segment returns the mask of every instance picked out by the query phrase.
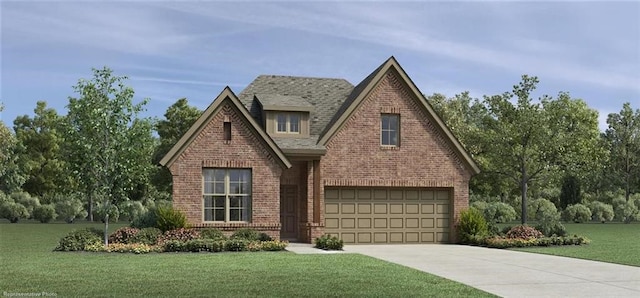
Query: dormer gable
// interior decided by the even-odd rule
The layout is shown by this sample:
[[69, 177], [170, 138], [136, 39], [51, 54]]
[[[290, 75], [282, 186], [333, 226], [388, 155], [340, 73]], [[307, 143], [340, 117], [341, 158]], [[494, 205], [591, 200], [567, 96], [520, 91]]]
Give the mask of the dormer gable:
[[314, 109], [314, 106], [301, 96], [273, 94], [255, 94], [254, 99], [260, 106], [262, 112], [263, 126], [265, 130], [271, 137], [278, 138], [284, 137], [305, 138], [310, 136], [310, 126], [309, 122], [310, 116]]

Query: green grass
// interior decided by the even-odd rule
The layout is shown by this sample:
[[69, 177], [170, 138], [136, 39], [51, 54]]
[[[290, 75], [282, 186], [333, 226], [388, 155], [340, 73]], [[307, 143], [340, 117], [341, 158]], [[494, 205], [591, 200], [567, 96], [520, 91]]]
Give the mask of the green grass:
[[604, 224], [596, 223], [586, 223], [584, 224], [565, 224], [568, 234], [575, 234], [585, 236], [591, 240], [591, 244], [580, 246], [536, 247], [526, 248], [519, 248], [514, 250], [538, 253], [593, 260], [636, 266], [640, 266], [640, 223], [625, 224], [621, 223], [608, 223]]
[[121, 297], [144, 296], [186, 296], [229, 297], [264, 296], [273, 297], [364, 296], [392, 297], [444, 296], [491, 297], [491, 295], [468, 286], [402, 266], [355, 254], [298, 255], [286, 252], [232, 253], [154, 253], [145, 255], [74, 252], [52, 252], [57, 240], [72, 229], [90, 226], [102, 227], [97, 224], [50, 224], [30, 223], [10, 224], [2, 222], [0, 226], [0, 273], [0, 291], [15, 293], [43, 292], [56, 293], [58, 297], [75, 296], [116, 296]]

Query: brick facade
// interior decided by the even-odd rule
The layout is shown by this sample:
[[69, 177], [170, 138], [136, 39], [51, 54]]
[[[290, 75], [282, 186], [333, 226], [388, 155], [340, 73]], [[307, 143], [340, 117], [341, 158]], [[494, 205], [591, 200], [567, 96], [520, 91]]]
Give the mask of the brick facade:
[[[266, 233], [279, 240], [280, 222], [280, 205], [279, 188], [282, 168], [268, 151], [267, 147], [251, 129], [244, 119], [239, 115], [238, 110], [229, 103], [223, 103], [200, 132], [170, 167], [173, 178], [173, 204], [175, 208], [185, 213], [190, 224], [197, 227], [214, 227], [228, 231], [232, 231], [240, 227], [249, 227]], [[202, 172], [203, 168], [247, 168], [252, 170], [252, 220], [251, 224], [235, 223], [203, 223], [203, 181]], [[223, 124], [225, 120], [231, 122], [232, 141], [224, 141]]]
[[[327, 144], [327, 152], [322, 161], [322, 186], [356, 186], [405, 187], [424, 187], [453, 188], [452, 220], [449, 226], [453, 227], [461, 209], [468, 206], [468, 184], [471, 174], [453, 148], [445, 139], [408, 89], [405, 84], [394, 71], [389, 71]], [[400, 146], [395, 148], [381, 147], [380, 142], [380, 121], [381, 113], [392, 113], [400, 115]]]

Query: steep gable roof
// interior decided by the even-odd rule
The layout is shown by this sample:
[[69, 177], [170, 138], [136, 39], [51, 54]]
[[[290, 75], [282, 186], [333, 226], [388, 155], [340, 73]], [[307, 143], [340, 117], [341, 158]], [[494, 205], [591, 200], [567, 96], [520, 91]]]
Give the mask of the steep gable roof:
[[258, 122], [263, 123], [259, 100], [263, 100], [268, 94], [276, 98], [284, 98], [291, 97], [303, 100], [312, 106], [313, 110], [310, 121], [310, 135], [315, 136], [319, 135], [333, 116], [339, 109], [344, 101], [353, 90], [353, 85], [344, 79], [285, 76], [273, 75], [260, 75], [241, 92], [239, 93], [238, 98], [258, 121]]
[[475, 174], [480, 173], [480, 168], [442, 120], [433, 109], [424, 96], [399, 64], [395, 58], [392, 56], [356, 86], [329, 122], [322, 132], [318, 141], [318, 145], [325, 146], [331, 138], [343, 125], [361, 103], [382, 79], [388, 71], [395, 70], [401, 79], [425, 109], [428, 115], [455, 150]]
[[257, 134], [264, 142], [276, 159], [280, 161], [285, 168], [290, 168], [292, 165], [282, 151], [260, 126], [250, 114], [230, 88], [227, 86], [207, 108], [189, 129], [171, 149], [162, 159], [159, 163], [163, 166], [170, 167], [173, 163], [184, 151], [201, 131], [215, 114], [219, 108], [223, 103], [228, 101], [239, 111], [241, 115], [248, 123], [253, 132]]

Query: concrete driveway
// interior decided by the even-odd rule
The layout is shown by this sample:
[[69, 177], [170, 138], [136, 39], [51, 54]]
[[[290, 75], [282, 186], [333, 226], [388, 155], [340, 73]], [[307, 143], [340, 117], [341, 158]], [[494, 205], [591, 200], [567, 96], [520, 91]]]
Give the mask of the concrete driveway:
[[640, 267], [636, 267], [562, 257], [495, 249], [457, 245], [349, 245], [344, 248], [345, 252], [358, 253], [413, 268], [465, 284], [504, 297], [640, 297]]

